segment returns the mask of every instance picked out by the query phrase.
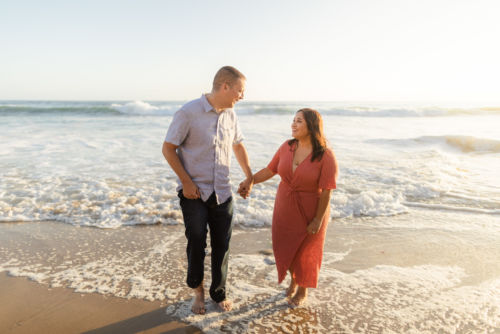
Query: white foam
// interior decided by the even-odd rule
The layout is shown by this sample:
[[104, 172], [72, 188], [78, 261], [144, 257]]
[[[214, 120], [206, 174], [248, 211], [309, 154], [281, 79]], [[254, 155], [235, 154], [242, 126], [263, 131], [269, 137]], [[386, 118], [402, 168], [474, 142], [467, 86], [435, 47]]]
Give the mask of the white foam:
[[[0, 221], [55, 220], [75, 225], [114, 228], [127, 225], [152, 224], [182, 224], [182, 216], [176, 194], [176, 178], [161, 154], [161, 144], [171, 119], [170, 112], [179, 106], [173, 103], [134, 102], [112, 104], [122, 115], [112, 111], [98, 117], [71, 113], [56, 118], [51, 114], [29, 118], [29, 123], [10, 117], [0, 124], [0, 152], [7, 152], [0, 156], [0, 164], [7, 167], [0, 170]], [[401, 119], [350, 119], [325, 115], [324, 120], [326, 133], [338, 156], [340, 171], [337, 190], [332, 195], [331, 218], [392, 216], [410, 212], [414, 206], [405, 203], [419, 203], [443, 206], [443, 211], [450, 207], [471, 208], [471, 212], [483, 213], [500, 211], [500, 204], [493, 199], [500, 198], [495, 165], [498, 161], [493, 154], [470, 154], [464, 162], [464, 154], [448, 154], [434, 148], [444, 143], [448, 135], [440, 133], [435, 128], [457, 133], [445, 127], [453, 120], [423, 120], [408, 122]], [[255, 171], [267, 165], [277, 148], [289, 135], [289, 114], [271, 115], [265, 114], [240, 116], [240, 123], [246, 136], [245, 142]], [[235, 200], [235, 224], [250, 227], [267, 227], [271, 225], [274, 200], [280, 177], [276, 176], [263, 184], [256, 185], [249, 200]], [[472, 121], [477, 121], [486, 138], [496, 144], [500, 140], [492, 124], [495, 119], [468, 119], [459, 119], [455, 128], [462, 129]], [[235, 160], [231, 169], [234, 192], [244, 176]], [[378, 111], [381, 106], [368, 106], [350, 105], [354, 109], [366, 112]], [[381, 145], [376, 140], [388, 135], [399, 143], [395, 145]], [[272, 103], [270, 108], [294, 108], [299, 106], [295, 103]], [[93, 111], [111, 104], [79, 103]], [[461, 188], [463, 196], [458, 201], [447, 194]], [[53, 102], [58, 107], [79, 108], [79, 104]], [[480, 140], [481, 136], [471, 133], [462, 135]], [[29, 141], [21, 133], [31, 133]], [[251, 103], [256, 108], [270, 107]]]
[[491, 152], [496, 153], [500, 152], [500, 142], [499, 140], [484, 138], [480, 138], [472, 136], [456, 135], [444, 135], [440, 136], [426, 136], [415, 138], [413, 140], [420, 143], [435, 144], [445, 144], [451, 147], [458, 149], [463, 152], [467, 153], [472, 152], [486, 153]]
[[150, 113], [150, 112], [158, 110], [158, 107], [152, 105], [146, 102], [140, 101], [134, 101], [121, 105], [123, 104], [112, 104], [111, 107], [114, 108], [119, 111], [126, 114], [133, 114]]
[[[0, 198], [0, 221], [55, 220], [75, 225], [92, 226], [103, 228], [116, 228], [126, 225], [151, 224], [182, 224], [182, 216], [175, 190], [176, 186], [174, 182], [160, 185], [153, 183], [146, 183], [136, 189], [113, 182], [82, 181], [80, 177], [74, 177], [71, 183], [61, 178], [43, 180], [45, 185], [33, 188], [28, 192], [23, 191], [4, 193]], [[486, 214], [499, 214], [498, 202], [471, 196], [460, 196], [463, 203], [427, 202], [431, 200], [446, 201], [447, 191], [436, 189], [434, 184], [418, 184], [410, 182], [384, 192], [372, 190], [358, 193], [349, 193], [341, 188], [333, 193], [331, 203], [331, 218], [340, 218], [366, 216], [371, 217], [391, 216], [408, 213], [411, 207], [429, 208], [435, 210], [450, 210]], [[234, 222], [238, 225], [250, 227], [271, 227], [274, 203], [275, 185], [270, 185], [265, 188], [254, 188], [251, 198], [244, 200], [235, 195], [235, 209]], [[450, 197], [458, 197], [450, 192]], [[467, 202], [474, 204], [466, 207]], [[23, 184], [30, 181], [18, 181]]]
[[[466, 277], [464, 271], [457, 267], [443, 267], [428, 265], [405, 268], [392, 266], [378, 266], [348, 274], [327, 267], [339, 258], [338, 254], [325, 254], [325, 266], [322, 270], [319, 289], [311, 290], [308, 303], [302, 308], [291, 310], [286, 304], [283, 293], [284, 287], [276, 286], [269, 275], [263, 275], [265, 281], [260, 281], [260, 286], [256, 286], [252, 281], [257, 282], [260, 274], [268, 270], [258, 256], [247, 256], [231, 259], [232, 270], [240, 273], [253, 272], [250, 282], [239, 274], [232, 281], [231, 296], [235, 301], [235, 309], [230, 312], [220, 313], [214, 304], [209, 302], [206, 315], [192, 315], [189, 301], [167, 308], [167, 313], [176, 316], [208, 333], [218, 333], [222, 330], [238, 333], [255, 333], [267, 330], [290, 332], [330, 332], [335, 328], [347, 333], [360, 333], [391, 328], [397, 332], [405, 330], [434, 332], [465, 329], [471, 324], [475, 330], [490, 330], [500, 324], [500, 316], [498, 312], [499, 299], [492, 294], [498, 288], [499, 280], [491, 281], [472, 287], [461, 286], [461, 280]], [[486, 315], [484, 310], [490, 310], [494, 316]], [[471, 301], [465, 306], [462, 300]]]
[[433, 136], [420, 136], [415, 138], [393, 139], [375, 139], [369, 140], [369, 142], [376, 143], [399, 145], [415, 145], [438, 146], [459, 149], [461, 152], [468, 153], [474, 152], [479, 153], [500, 153], [500, 140], [491, 138], [481, 138], [473, 136], [446, 134], [445, 135]]
[[116, 110], [124, 114], [131, 115], [173, 115], [182, 105], [171, 105], [171, 104], [160, 106], [156, 106], [146, 102], [140, 100], [121, 104], [112, 104], [111, 108]]
[[350, 195], [343, 193], [334, 193], [332, 203], [332, 217], [336, 218], [354, 216], [390, 216], [408, 212], [408, 210], [405, 206], [401, 204], [401, 196], [395, 196], [389, 193], [378, 193], [374, 191], [366, 191], [355, 195]]
[[475, 213], [484, 214], [489, 214], [496, 215], [500, 214], [500, 209], [488, 209], [476, 208], [456, 206], [441, 204], [424, 203], [408, 202], [407, 201], [403, 203], [408, 206], [414, 207], [425, 208], [436, 210], [443, 210], [461, 212]]
[[323, 260], [322, 265], [325, 266], [331, 265], [335, 263], [340, 262], [351, 252], [351, 249], [347, 250], [349, 251], [337, 253], [331, 252], [324, 252], [324, 256]]
[[[275, 267], [269, 260], [268, 256], [256, 254], [237, 254], [230, 257], [229, 294], [234, 303], [234, 310], [221, 313], [215, 304], [207, 299], [207, 315], [195, 315], [190, 310], [192, 301], [189, 295], [190, 291], [184, 284], [185, 264], [183, 247], [176, 247], [183, 235], [180, 229], [160, 242], [156, 242], [144, 250], [121, 252], [79, 264], [83, 256], [64, 260], [59, 269], [33, 262], [26, 264], [27, 257], [21, 260], [14, 257], [0, 264], [0, 271], [7, 271], [11, 275], [29, 277], [40, 283], [71, 288], [80, 293], [97, 293], [126, 298], [137, 298], [149, 300], [166, 300], [168, 314], [197, 327], [207, 333], [258, 333], [267, 331], [318, 332], [330, 332], [336, 329], [346, 333], [368, 333], [389, 328], [396, 332], [443, 332], [464, 331], [467, 327], [479, 332], [488, 332], [500, 325], [500, 301], [497, 292], [500, 288], [500, 280], [494, 279], [474, 285], [464, 285], [467, 274], [462, 268], [455, 266], [421, 265], [409, 267], [382, 265], [347, 273], [335, 269], [336, 264], [344, 260], [351, 251], [339, 252], [325, 252], [318, 288], [310, 290], [308, 301], [303, 307], [291, 309], [286, 302], [284, 292], [287, 282], [278, 286]], [[207, 269], [206, 285], [210, 283], [210, 275]]]
[[[183, 279], [179, 279], [178, 274], [182, 277], [184, 273], [173, 271], [168, 273], [168, 270], [177, 267], [178, 253], [173, 251], [173, 246], [183, 234], [179, 232], [171, 234], [161, 241], [153, 245], [145, 255], [143, 249], [110, 256], [103, 256], [99, 259], [89, 261], [82, 264], [74, 264], [70, 259], [57, 266], [43, 266], [39, 263], [30, 263], [26, 264], [19, 260], [12, 259], [0, 265], [0, 271], [7, 271], [9, 275], [27, 277], [37, 282], [48, 284], [52, 287], [68, 287], [79, 293], [92, 293], [109, 294], [124, 298], [136, 298], [148, 300], [162, 300], [166, 298], [175, 300], [183, 288]], [[160, 275], [165, 279], [169, 279], [178, 284], [160, 284], [158, 280], [158, 274], [167, 271], [167, 274]], [[83, 257], [77, 257], [79, 263]]]

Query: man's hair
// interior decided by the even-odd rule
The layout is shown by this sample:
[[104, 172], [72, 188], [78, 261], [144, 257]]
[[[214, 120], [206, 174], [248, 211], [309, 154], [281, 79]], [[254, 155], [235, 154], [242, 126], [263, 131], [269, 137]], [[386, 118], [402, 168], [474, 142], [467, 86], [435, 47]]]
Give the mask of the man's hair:
[[230, 86], [231, 86], [239, 79], [247, 80], [246, 79], [246, 78], [240, 71], [235, 68], [231, 66], [224, 66], [218, 70], [214, 78], [213, 83], [213, 88], [211, 88], [215, 91], [219, 89], [224, 83], [226, 83]]

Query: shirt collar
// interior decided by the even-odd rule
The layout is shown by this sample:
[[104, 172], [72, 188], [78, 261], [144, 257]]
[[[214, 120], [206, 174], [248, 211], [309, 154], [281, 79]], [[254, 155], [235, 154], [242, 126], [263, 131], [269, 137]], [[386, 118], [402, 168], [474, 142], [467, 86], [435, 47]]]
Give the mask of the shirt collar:
[[208, 99], [207, 99], [205, 94], [202, 94], [201, 99], [202, 104], [205, 112], [208, 112], [214, 110], [215, 112], [215, 110], [211, 104], [209, 103]]
[[[204, 110], [206, 112], [212, 111], [216, 112], [214, 107], [209, 103], [208, 99], [207, 99], [205, 94], [202, 94], [201, 99]], [[227, 108], [223, 110], [222, 109], [221, 113], [231, 109], [233, 108]]]

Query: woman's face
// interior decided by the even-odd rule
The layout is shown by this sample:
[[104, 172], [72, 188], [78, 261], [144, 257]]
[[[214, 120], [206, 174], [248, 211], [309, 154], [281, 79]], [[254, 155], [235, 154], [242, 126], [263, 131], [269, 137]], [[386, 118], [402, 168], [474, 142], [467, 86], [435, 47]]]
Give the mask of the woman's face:
[[297, 112], [293, 120], [291, 127], [292, 131], [292, 135], [295, 139], [299, 139], [307, 137], [309, 135], [306, 121], [302, 112]]

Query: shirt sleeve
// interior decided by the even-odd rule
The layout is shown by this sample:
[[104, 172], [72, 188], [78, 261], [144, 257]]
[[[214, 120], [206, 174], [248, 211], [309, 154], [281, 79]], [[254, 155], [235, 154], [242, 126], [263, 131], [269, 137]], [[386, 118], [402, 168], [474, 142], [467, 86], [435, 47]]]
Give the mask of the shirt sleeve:
[[334, 153], [329, 149], [327, 149], [322, 158], [322, 164], [320, 176], [319, 181], [319, 189], [336, 189], [336, 181], [338, 174], [338, 165]]
[[233, 145], [235, 145], [240, 143], [243, 141], [244, 137], [241, 131], [240, 124], [239, 126], [239, 121], [236, 117], [235, 128], [235, 129], [233, 141]]
[[169, 127], [165, 138], [165, 142], [168, 142], [177, 146], [181, 145], [184, 141], [189, 133], [189, 119], [185, 110], [180, 109], [175, 113], [171, 123]]
[[278, 171], [278, 166], [279, 164], [281, 147], [280, 147], [275, 154], [271, 161], [268, 165], [267, 168], [270, 169], [275, 175]]

